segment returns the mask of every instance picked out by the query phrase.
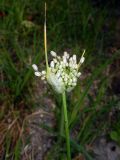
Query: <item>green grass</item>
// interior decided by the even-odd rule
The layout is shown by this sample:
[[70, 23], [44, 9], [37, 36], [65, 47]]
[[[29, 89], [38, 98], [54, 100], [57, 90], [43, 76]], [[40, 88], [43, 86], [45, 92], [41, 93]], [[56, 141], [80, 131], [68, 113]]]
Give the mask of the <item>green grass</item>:
[[[72, 134], [77, 127], [78, 132], [77, 137], [71, 140], [72, 155], [74, 156], [80, 152], [84, 154], [89, 159], [91, 159], [85, 148], [85, 145], [91, 143], [94, 139], [103, 132], [107, 133], [110, 126], [109, 122], [103, 123], [102, 118], [104, 118], [118, 102], [117, 100], [106, 98], [107, 91], [112, 75], [107, 75], [104, 73], [108, 66], [114, 62], [120, 56], [119, 51], [114, 53], [111, 57], [107, 56], [105, 52], [107, 43], [105, 38], [111, 39], [110, 34], [105, 33], [103, 29], [107, 19], [108, 10], [107, 7], [103, 8], [97, 8], [93, 7], [90, 1], [86, 0], [76, 1], [59, 1], [53, 0], [52, 2], [47, 0], [47, 24], [48, 46], [48, 51], [53, 50], [60, 53], [66, 50], [70, 50], [70, 54], [77, 54], [79, 59], [84, 48], [86, 51], [85, 55], [86, 59], [85, 63], [81, 69], [84, 76], [89, 71], [92, 75], [85, 77], [83, 82], [81, 79], [78, 85], [73, 92], [69, 95], [67, 100], [68, 104], [68, 110], [69, 124]], [[25, 111], [25, 115], [35, 111], [35, 105], [31, 97], [34, 97], [33, 87], [34, 89], [34, 75], [31, 66], [34, 63], [44, 65], [43, 34], [44, 12], [44, 1], [41, 2], [37, 0], [34, 1], [30, 0], [23, 1], [15, 0], [11, 1], [5, 0], [0, 0], [0, 12], [2, 15], [0, 19], [0, 89], [1, 87], [0, 100], [2, 105], [0, 115], [1, 125], [9, 113], [12, 113], [12, 117], [20, 119], [20, 124], [17, 120], [21, 128], [23, 122], [20, 118], [23, 112]], [[14, 145], [13, 150], [10, 150], [10, 143], [12, 143], [11, 136], [5, 136], [4, 144], [5, 148], [4, 154], [6, 159], [14, 157], [15, 160], [19, 160], [22, 143], [20, 138]], [[66, 137], [61, 137], [62, 141], [53, 145], [46, 158], [46, 159], [65, 159], [65, 152], [66, 150], [64, 142]], [[61, 106], [62, 102], [60, 97], [53, 94], [51, 89], [52, 97], [56, 104], [55, 116], [58, 123], [59, 124], [61, 115]], [[116, 138], [119, 133], [119, 122], [112, 126], [112, 130], [110, 136], [114, 139], [120, 141], [119, 138]], [[96, 80], [99, 80], [96, 96], [91, 95], [91, 90]], [[53, 132], [55, 136], [59, 137], [59, 126], [48, 130]], [[96, 127], [96, 122], [99, 122], [100, 127]], [[90, 103], [86, 104], [86, 99]], [[23, 110], [21, 110], [21, 106], [23, 106]]]

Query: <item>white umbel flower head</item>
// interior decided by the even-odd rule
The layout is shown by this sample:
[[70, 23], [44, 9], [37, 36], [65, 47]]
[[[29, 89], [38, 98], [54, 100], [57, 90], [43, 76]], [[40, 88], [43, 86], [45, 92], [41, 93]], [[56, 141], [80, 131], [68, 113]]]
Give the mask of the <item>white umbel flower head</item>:
[[83, 53], [78, 64], [77, 63], [77, 58], [75, 54], [71, 57], [70, 56], [67, 52], [64, 52], [64, 55], [62, 57], [58, 56], [57, 56], [56, 52], [52, 51], [50, 52], [53, 57], [53, 59], [50, 63], [49, 68], [48, 66], [48, 71], [44, 71], [40, 72], [39, 73], [37, 65], [33, 64], [32, 66], [35, 72], [36, 77], [37, 76], [40, 76], [42, 80], [44, 80], [48, 82], [56, 92], [61, 94], [65, 91], [69, 92], [74, 89], [74, 88], [77, 84], [77, 79], [81, 76], [81, 72], [79, 72], [79, 69], [81, 65], [84, 61], [85, 59], [84, 55], [85, 51]]

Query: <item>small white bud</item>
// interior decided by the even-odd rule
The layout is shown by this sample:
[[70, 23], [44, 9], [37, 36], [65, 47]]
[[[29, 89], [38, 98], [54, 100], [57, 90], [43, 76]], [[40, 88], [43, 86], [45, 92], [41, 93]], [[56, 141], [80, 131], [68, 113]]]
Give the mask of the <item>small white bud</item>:
[[76, 55], [73, 55], [73, 59], [76, 63]]
[[74, 68], [77, 69], [78, 68], [78, 64], [75, 64]]
[[54, 61], [51, 61], [50, 66], [52, 68], [54, 68], [55, 64], [54, 65]]
[[72, 83], [72, 79], [69, 79], [69, 83], [71, 84]]
[[69, 60], [71, 63], [73, 60], [73, 58], [71, 56]]
[[59, 69], [61, 70], [62, 69], [62, 65], [59, 65]]
[[78, 74], [77, 70], [73, 70], [74, 77], [75, 76], [79, 75]]
[[46, 74], [46, 71], [43, 71], [41, 72], [43, 76], [44, 75]]
[[56, 72], [58, 73], [56, 75], [58, 79], [60, 76], [60, 72]]
[[38, 68], [36, 64], [33, 64], [32, 67], [35, 71], [38, 71]]
[[67, 62], [67, 60], [65, 56], [63, 56], [63, 63], [66, 64]]
[[49, 70], [53, 72], [55, 72], [55, 69], [50, 67], [49, 66]]
[[66, 58], [68, 54], [65, 50], [64, 55]]
[[74, 78], [74, 73], [71, 72], [70, 75], [71, 78]]
[[81, 76], [81, 72], [78, 72], [77, 75], [77, 77], [80, 77]]
[[62, 78], [60, 76], [58, 79], [59, 82], [62, 82]]
[[34, 75], [40, 77], [41, 76], [41, 72], [37, 72], [37, 71], [33, 74], [36, 74]]
[[40, 80], [45, 80], [45, 76], [44, 76], [40, 78], [42, 79]]
[[72, 81], [75, 82], [77, 82], [77, 79], [74, 77]]
[[69, 67], [71, 68], [72, 67], [72, 63], [69, 63]]
[[55, 58], [53, 59], [54, 63], [57, 63], [57, 59]]
[[68, 67], [68, 61], [65, 65]]
[[81, 57], [80, 61], [81, 65], [85, 60], [85, 57]]
[[67, 82], [68, 80], [67, 76], [66, 78], [65, 76], [64, 81]]
[[73, 84], [71, 85], [75, 87], [76, 85], [76, 83], [71, 83]]
[[59, 56], [57, 56], [57, 59], [60, 60], [62, 58]]
[[56, 52], [52, 51], [50, 52], [53, 57], [56, 57], [57, 56]]

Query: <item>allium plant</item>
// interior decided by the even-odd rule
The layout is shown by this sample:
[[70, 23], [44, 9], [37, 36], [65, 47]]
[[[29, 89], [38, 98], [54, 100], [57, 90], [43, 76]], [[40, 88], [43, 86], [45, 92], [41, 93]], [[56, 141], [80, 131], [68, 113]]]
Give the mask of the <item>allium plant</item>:
[[49, 65], [48, 62], [47, 49], [47, 45], [46, 26], [46, 3], [45, 6], [45, 14], [44, 33], [44, 38], [45, 54], [46, 66], [46, 70], [41, 71], [41, 73], [38, 69], [38, 67], [35, 63], [31, 66], [33, 67], [35, 76], [36, 76], [40, 77], [42, 81], [48, 82], [56, 92], [57, 95], [57, 93], [62, 95], [63, 105], [64, 124], [66, 136], [66, 142], [67, 156], [67, 160], [71, 160], [70, 142], [69, 129], [69, 125], [67, 113], [66, 94], [66, 92], [68, 92], [72, 91], [77, 84], [77, 81], [81, 74], [80, 69], [81, 64], [83, 63], [85, 59], [84, 56], [85, 50], [84, 50], [82, 55], [78, 63], [77, 64], [77, 59], [75, 53], [74, 55], [70, 57], [70, 55], [66, 52], [65, 51], [62, 57], [61, 57], [56, 54], [56, 52], [52, 51], [50, 52], [53, 58]]

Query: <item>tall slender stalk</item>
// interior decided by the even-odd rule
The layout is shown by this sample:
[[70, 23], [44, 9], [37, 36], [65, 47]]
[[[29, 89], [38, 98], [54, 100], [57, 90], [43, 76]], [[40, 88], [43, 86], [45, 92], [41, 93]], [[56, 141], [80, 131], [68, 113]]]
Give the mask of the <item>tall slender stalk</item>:
[[45, 53], [46, 67], [47, 73], [49, 68], [48, 66], [48, 62], [47, 49], [47, 39], [46, 26], [46, 2], [45, 5], [45, 15], [44, 28], [44, 45]]
[[71, 160], [71, 156], [70, 145], [70, 141], [69, 128], [68, 122], [67, 109], [66, 101], [66, 97], [65, 90], [62, 95], [63, 103], [64, 119], [65, 123], [65, 127], [66, 139], [67, 155], [67, 160]]
[[60, 122], [60, 137], [62, 137], [64, 133], [64, 112], [63, 108], [64, 110], [63, 106], [63, 104], [61, 108], [61, 112], [60, 119], [61, 117]]

